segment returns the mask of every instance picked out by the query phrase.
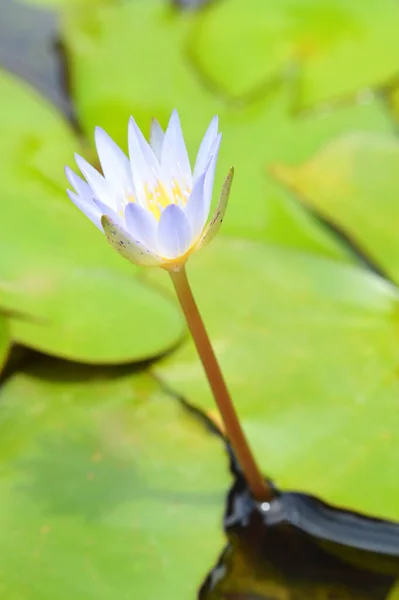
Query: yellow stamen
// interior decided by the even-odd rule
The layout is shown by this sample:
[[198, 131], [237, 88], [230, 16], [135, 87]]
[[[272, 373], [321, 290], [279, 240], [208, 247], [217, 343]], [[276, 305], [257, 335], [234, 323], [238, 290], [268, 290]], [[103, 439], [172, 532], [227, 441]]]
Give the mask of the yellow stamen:
[[[161, 209], [171, 204], [181, 204], [185, 206], [191, 190], [186, 186], [183, 191], [180, 185], [176, 180], [173, 180], [172, 185], [172, 197], [168, 194], [164, 184], [160, 181], [158, 181], [156, 187], [150, 187], [148, 183], [144, 183], [144, 192], [148, 209], [155, 217], [158, 221], [160, 219]], [[128, 203], [131, 202], [136, 202], [135, 197], [131, 194], [129, 194], [126, 199]], [[123, 218], [124, 210], [122, 207], [118, 212]]]
[[170, 204], [170, 200], [167, 193], [165, 188], [162, 182], [158, 182], [156, 188], [150, 188], [146, 182], [144, 185], [144, 192], [146, 197], [147, 205], [148, 209], [152, 212], [156, 219], [159, 220], [161, 212], [160, 207], [165, 207]]
[[[157, 220], [160, 220], [161, 209], [171, 204], [180, 204], [185, 205], [190, 192], [187, 187], [183, 192], [177, 180], [173, 180], [172, 189], [172, 198], [168, 193], [164, 184], [160, 181], [158, 181], [156, 187], [150, 187], [147, 182], [144, 185], [144, 192], [148, 210], [150, 210]], [[129, 196], [127, 201], [136, 201], [133, 197]]]

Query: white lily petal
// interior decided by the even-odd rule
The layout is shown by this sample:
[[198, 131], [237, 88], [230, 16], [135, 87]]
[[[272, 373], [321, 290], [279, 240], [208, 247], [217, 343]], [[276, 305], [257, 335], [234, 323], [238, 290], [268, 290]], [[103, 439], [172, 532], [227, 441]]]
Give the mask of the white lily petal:
[[162, 150], [165, 134], [162, 128], [157, 120], [154, 117], [152, 120], [150, 132], [150, 145], [155, 155], [159, 162], [161, 161]]
[[169, 138], [175, 150], [177, 161], [177, 166], [181, 172], [182, 175], [186, 180], [191, 182], [192, 174], [191, 167], [186, 145], [184, 138], [180, 121], [177, 111], [173, 110], [168, 126], [167, 131], [165, 135], [169, 135]]
[[201, 143], [198, 151], [194, 169], [193, 178], [194, 183], [196, 180], [205, 169], [209, 161], [211, 149], [218, 132], [218, 117], [214, 116], [209, 126]]
[[233, 166], [231, 167], [222, 187], [222, 188], [217, 207], [213, 216], [196, 245], [195, 249], [197, 250], [201, 247], [208, 244], [216, 235], [223, 221], [226, 210], [231, 188], [234, 172]]
[[155, 217], [148, 209], [144, 208], [136, 203], [130, 203], [126, 206], [124, 214], [127, 230], [134, 238], [138, 240], [150, 249], [155, 251], [158, 245], [157, 238], [157, 231], [158, 223]]
[[161, 215], [158, 227], [158, 241], [161, 254], [170, 259], [176, 258], [184, 254], [188, 249], [192, 242], [192, 234], [190, 225], [182, 209], [176, 205], [172, 204], [165, 208]]
[[74, 188], [77, 194], [88, 201], [91, 201], [93, 197], [93, 193], [89, 185], [71, 169], [66, 165], [65, 170], [66, 176], [69, 182]]
[[214, 184], [214, 179], [218, 155], [221, 139], [221, 134], [218, 134], [212, 145], [210, 156], [210, 161], [206, 169], [206, 174], [204, 190], [204, 198], [205, 208], [208, 214], [210, 209]]
[[95, 133], [95, 139], [97, 151], [105, 179], [109, 181], [114, 189], [117, 191], [122, 198], [130, 194], [134, 195], [133, 178], [130, 163], [126, 155], [102, 128], [96, 126]]
[[106, 215], [101, 216], [101, 223], [105, 234], [110, 245], [120, 253], [125, 258], [136, 265], [143, 266], [159, 266], [164, 261], [157, 253], [153, 252], [144, 246], [140, 241], [136, 240], [120, 225]]
[[[216, 156], [217, 158], [219, 150], [222, 137], [222, 133], [218, 133], [213, 142], [210, 149], [208, 159], [208, 164], [207, 162], [208, 165], [213, 156]], [[206, 164], [205, 166], [205, 170], [207, 166]]]
[[191, 226], [193, 239], [195, 239], [199, 236], [203, 229], [209, 214], [209, 203], [205, 203], [205, 187], [206, 173], [203, 173], [197, 180], [189, 197], [186, 205], [183, 210]]
[[134, 119], [133, 117], [130, 117], [129, 125], [130, 127], [130, 131], [133, 135], [139, 145], [140, 149], [148, 167], [156, 178], [160, 177], [159, 176], [159, 162], [156, 157], [150, 145], [147, 141]]
[[93, 202], [83, 197], [68, 189], [67, 193], [70, 199], [80, 211], [82, 211], [102, 232], [103, 230], [101, 223], [101, 212]]
[[169, 121], [166, 131], [162, 149], [161, 164], [161, 168], [162, 178], [168, 181], [178, 183], [182, 190], [186, 188], [192, 189], [192, 175], [190, 163], [177, 111], [174, 110]]
[[106, 204], [114, 207], [114, 203], [107, 184], [105, 178], [81, 156], [75, 154], [75, 159], [78, 166], [88, 183], [94, 195]]
[[129, 122], [128, 140], [129, 148], [129, 155], [132, 168], [134, 186], [136, 191], [137, 199], [142, 206], [147, 206], [147, 191], [152, 192], [158, 187], [160, 178], [160, 167], [157, 158], [137, 125], [132, 116]]

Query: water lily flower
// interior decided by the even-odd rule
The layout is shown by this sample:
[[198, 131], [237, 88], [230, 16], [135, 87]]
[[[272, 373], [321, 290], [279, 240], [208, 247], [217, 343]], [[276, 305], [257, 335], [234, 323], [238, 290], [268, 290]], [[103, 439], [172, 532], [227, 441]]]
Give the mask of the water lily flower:
[[218, 231], [224, 216], [233, 176], [232, 168], [224, 183], [216, 210], [208, 225], [216, 165], [221, 138], [217, 117], [213, 118], [200, 145], [193, 171], [191, 167], [177, 111], [173, 111], [165, 133], [156, 120], [152, 121], [149, 144], [132, 117], [128, 129], [129, 159], [103, 129], [95, 128], [95, 141], [103, 175], [77, 154], [76, 161], [85, 181], [67, 167], [66, 174], [75, 191], [68, 190], [68, 195], [74, 203], [106, 236], [111, 245], [126, 258], [135, 264], [147, 266], [160, 266], [170, 271], [177, 271], [183, 267], [189, 255], [210, 241]]
[[128, 133], [129, 159], [102, 128], [96, 128], [95, 138], [102, 174], [77, 154], [76, 162], [85, 180], [66, 167], [66, 175], [75, 191], [67, 190], [70, 199], [106, 236], [110, 244], [123, 256], [137, 265], [158, 266], [168, 270], [225, 426], [226, 434], [253, 495], [259, 502], [269, 502], [273, 492], [267, 485], [257, 465], [240, 423], [190, 286], [185, 268], [188, 256], [213, 239], [223, 221], [233, 177], [233, 168], [228, 174], [223, 185], [216, 211], [208, 223], [216, 164], [221, 140], [217, 117], [213, 118], [200, 145], [195, 164], [192, 171], [177, 111], [173, 111], [165, 133], [155, 119], [152, 123], [149, 144], [133, 119], [130, 119]]

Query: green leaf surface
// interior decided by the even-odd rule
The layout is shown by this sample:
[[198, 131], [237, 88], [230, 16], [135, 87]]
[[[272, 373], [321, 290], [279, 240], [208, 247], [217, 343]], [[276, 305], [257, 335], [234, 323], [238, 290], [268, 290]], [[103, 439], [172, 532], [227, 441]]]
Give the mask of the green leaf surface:
[[4, 71], [0, 70], [0, 94], [2, 106], [10, 108], [0, 112], [0, 169], [1, 175], [0, 202], [5, 201], [4, 196], [6, 192], [17, 188], [24, 198], [45, 193], [49, 195], [65, 187], [64, 165], [73, 162], [73, 153], [79, 150], [79, 143], [65, 120], [57, 110], [34, 91], [28, 84]]
[[154, 290], [149, 288], [137, 278], [137, 269], [125, 261], [110, 248], [105, 238], [69, 200], [66, 194], [67, 182], [63, 171], [66, 161], [72, 164], [72, 147], [79, 151], [78, 142], [57, 113], [43, 100], [12, 77], [1, 74], [0, 79], [0, 92], [9, 104], [17, 107], [7, 118], [3, 110], [0, 116], [1, 137], [0, 144], [0, 307], [21, 314], [12, 321], [12, 335], [15, 340], [44, 352], [75, 360], [93, 363], [115, 363], [146, 359], [164, 352], [176, 344], [182, 334], [182, 320], [174, 304]]
[[[398, 333], [398, 295], [396, 290], [383, 280], [356, 267], [286, 249], [242, 241], [220, 239], [190, 260], [189, 270], [192, 286], [243, 424], [263, 469], [281, 488], [302, 490], [322, 497], [331, 502], [371, 514], [399, 520], [397, 478], [399, 415], [397, 408], [399, 389], [397, 370], [399, 356]], [[212, 397], [191, 341], [156, 368], [157, 373], [194, 403], [208, 411], [215, 410]]]
[[178, 342], [183, 332], [182, 319], [174, 303], [139, 280], [136, 275], [137, 270], [110, 248], [105, 238], [73, 205], [41, 197], [28, 199], [22, 208], [19, 199], [11, 197], [4, 209], [8, 218], [0, 224], [0, 303], [4, 308], [21, 313], [19, 317], [12, 320], [12, 336], [19, 342], [44, 352], [75, 360], [94, 363], [115, 363], [143, 360], [161, 353]]
[[222, 544], [221, 520], [224, 492], [227, 486], [227, 460], [220, 441], [176, 400], [161, 393], [158, 386], [147, 375], [130, 375], [126, 372], [72, 367], [52, 361], [14, 375], [0, 390], [1, 413], [0, 544], [2, 557], [0, 595], [8, 600], [71, 600], [113, 600], [117, 598], [161, 598], [175, 600], [193, 598]]
[[[289, 112], [289, 94], [291, 87], [271, 96], [259, 107], [249, 108], [238, 116], [229, 112], [222, 121], [223, 141], [230, 162], [235, 162], [235, 177], [227, 216], [222, 231], [241, 237], [250, 238], [258, 237], [266, 241], [320, 253], [336, 258], [348, 260], [343, 250], [320, 226], [316, 227], [312, 220], [289, 195], [277, 186], [270, 174], [270, 166], [277, 161], [300, 161], [309, 158], [338, 134], [359, 130], [391, 132], [392, 126], [383, 111], [380, 102], [375, 101], [365, 105], [355, 105], [340, 109], [324, 115], [316, 113], [307, 117], [293, 117]], [[219, 170], [226, 171], [227, 165], [226, 157], [222, 153]]]
[[[64, 275], [54, 273], [47, 279], [38, 282], [42, 287], [37, 295], [31, 293], [29, 307], [35, 314], [11, 320], [11, 332], [14, 340], [36, 350], [68, 359], [89, 363], [117, 364], [145, 360], [163, 353], [179, 340], [183, 333], [183, 322], [174, 304], [151, 289], [132, 278], [118, 276], [111, 272], [77, 268]], [[30, 283], [25, 280], [22, 285]]]
[[396, 75], [399, 58], [397, 35], [399, 24], [399, 8], [395, 0], [348, 2], [344, 0], [325, 0], [322, 4], [317, 0], [250, 0], [244, 3], [240, 0], [230, 0], [223, 2], [214, 2], [199, 18], [191, 39], [191, 53], [194, 63], [207, 81], [233, 100], [255, 95], [278, 79], [296, 70], [301, 80], [301, 92], [298, 106], [303, 107], [351, 95], [360, 90], [385, 83]]
[[293, 117], [292, 106], [298, 92], [295, 81], [283, 86], [277, 85], [237, 106], [231, 104], [203, 80], [188, 59], [193, 24], [202, 19], [202, 11], [182, 12], [170, 10], [165, 2], [158, 0], [150, 2], [134, 2], [115, 7], [103, 7], [95, 11], [77, 11], [66, 20], [64, 36], [69, 53], [75, 100], [83, 124], [90, 137], [96, 124], [102, 126], [126, 149], [127, 120], [132, 113], [144, 131], [148, 131], [151, 118], [155, 116], [165, 125], [172, 109], [178, 107], [187, 143], [192, 157], [212, 116], [218, 113], [223, 137], [215, 189], [219, 189], [231, 165], [235, 167], [235, 175], [228, 216], [222, 232], [248, 238], [258, 238], [313, 251], [345, 260], [347, 256], [341, 247], [276, 185], [267, 174], [267, 165], [278, 160], [304, 160], [336, 135], [358, 128], [380, 131], [391, 130], [391, 125], [379, 102], [342, 107], [323, 115], [313, 114], [306, 118]]
[[399, 246], [398, 242], [399, 220], [399, 142], [396, 136], [390, 135], [354, 134], [337, 139], [310, 160], [298, 166], [279, 165], [275, 170], [278, 179], [292, 189], [302, 198], [304, 202], [344, 232], [366, 256], [370, 257], [374, 264], [399, 284]]

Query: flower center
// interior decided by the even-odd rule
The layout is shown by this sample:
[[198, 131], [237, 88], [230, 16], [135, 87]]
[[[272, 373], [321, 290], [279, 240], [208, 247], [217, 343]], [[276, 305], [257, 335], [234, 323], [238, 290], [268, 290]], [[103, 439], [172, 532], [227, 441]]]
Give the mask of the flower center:
[[[171, 204], [175, 204], [184, 207], [186, 204], [191, 191], [188, 185], [186, 185], [182, 188], [179, 182], [173, 178], [171, 186], [171, 194], [169, 193], [164, 184], [160, 181], [158, 181], [156, 187], [151, 186], [147, 183], [144, 184], [143, 188], [147, 208], [155, 217], [159, 221], [161, 215], [164, 208]], [[136, 198], [131, 194], [126, 197], [126, 202], [136, 202]], [[123, 215], [123, 207], [119, 211], [122, 217]]]
[[144, 190], [148, 209], [152, 212], [156, 219], [159, 220], [162, 212], [164, 208], [171, 204], [177, 204], [175, 205], [185, 206], [188, 198], [190, 194], [190, 190], [187, 185], [183, 190], [178, 181], [173, 178], [171, 186], [171, 194], [169, 194], [164, 184], [160, 180], [155, 188], [150, 188], [147, 183], [144, 186]]

